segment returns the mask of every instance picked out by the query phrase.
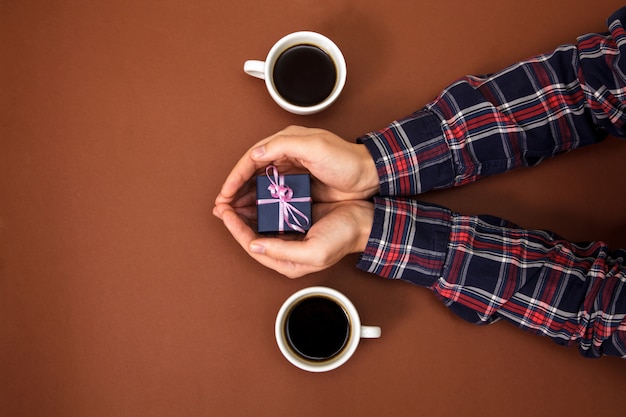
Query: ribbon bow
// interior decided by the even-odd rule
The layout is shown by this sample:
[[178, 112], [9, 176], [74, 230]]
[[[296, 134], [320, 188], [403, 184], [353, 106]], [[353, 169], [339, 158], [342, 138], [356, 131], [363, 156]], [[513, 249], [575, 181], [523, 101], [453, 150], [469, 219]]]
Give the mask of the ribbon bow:
[[293, 206], [290, 202], [311, 202], [311, 197], [293, 197], [293, 190], [284, 183], [284, 176], [279, 174], [275, 166], [271, 165], [266, 168], [266, 175], [270, 183], [268, 189], [272, 198], [270, 199], [260, 199], [256, 201], [258, 205], [279, 203], [279, 217], [278, 221], [279, 227], [279, 232], [283, 232], [285, 224], [293, 230], [303, 233], [305, 232], [304, 228], [310, 224], [310, 220], [304, 213]]

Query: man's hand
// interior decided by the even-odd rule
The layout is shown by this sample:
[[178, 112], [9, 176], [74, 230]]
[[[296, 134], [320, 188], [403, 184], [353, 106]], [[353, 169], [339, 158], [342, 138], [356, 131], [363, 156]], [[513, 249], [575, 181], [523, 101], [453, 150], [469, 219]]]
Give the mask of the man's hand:
[[321, 203], [313, 205], [313, 217], [314, 223], [306, 235], [284, 235], [280, 237], [262, 237], [257, 235], [251, 227], [256, 220], [256, 210], [249, 206], [240, 206], [236, 209], [227, 204], [217, 204], [213, 214], [222, 219], [228, 230], [249, 255], [262, 264], [290, 278], [295, 278], [326, 269], [341, 260], [345, 255], [363, 251], [367, 244], [373, 222], [374, 212], [374, 203], [363, 201], [345, 201], [336, 203]]
[[237, 163], [226, 179], [215, 201], [216, 205], [223, 204], [234, 205], [254, 187], [254, 177], [269, 164], [275, 165], [281, 173], [308, 172], [312, 175], [312, 196], [315, 202], [334, 202], [348, 200], [368, 199], [379, 191], [379, 180], [374, 161], [364, 145], [350, 143], [325, 130], [293, 126], [261, 141], [247, 151]]

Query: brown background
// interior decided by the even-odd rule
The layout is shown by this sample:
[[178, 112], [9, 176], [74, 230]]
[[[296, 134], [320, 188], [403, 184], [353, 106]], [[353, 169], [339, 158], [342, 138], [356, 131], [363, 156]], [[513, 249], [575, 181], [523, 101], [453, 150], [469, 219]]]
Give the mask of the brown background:
[[[460, 75], [492, 72], [514, 62], [574, 40], [579, 33], [605, 30], [605, 20], [621, 3], [615, 0], [473, 0], [406, 1], [400, 0], [133, 1], [66, 1], [0, 0], [0, 416], [272, 416], [285, 415], [426, 416], [619, 415], [626, 409], [626, 363], [613, 357], [587, 361], [575, 351], [500, 323], [485, 328], [467, 324], [451, 314], [427, 290], [357, 272], [353, 256], [325, 272], [292, 282], [250, 260], [211, 212], [215, 196], [230, 167], [251, 144], [291, 123], [330, 129], [349, 140], [418, 109]], [[626, 201], [623, 190], [626, 144], [613, 140], [547, 162], [537, 168], [515, 171], [462, 188], [423, 196], [462, 212], [498, 214], [529, 228], [549, 228], [572, 240], [602, 240], [626, 248]], [[292, 367], [280, 354], [273, 338], [273, 320], [282, 301], [297, 289], [318, 284], [333, 286], [353, 298], [365, 323], [382, 326], [382, 339], [363, 342], [352, 361], [328, 374], [309, 374]], [[328, 34], [344, 51], [349, 68], [348, 83], [341, 100], [320, 116], [290, 116], [271, 101], [261, 81], [246, 76], [241, 69], [245, 59], [262, 59], [275, 40], [292, 31], [307, 29]]]

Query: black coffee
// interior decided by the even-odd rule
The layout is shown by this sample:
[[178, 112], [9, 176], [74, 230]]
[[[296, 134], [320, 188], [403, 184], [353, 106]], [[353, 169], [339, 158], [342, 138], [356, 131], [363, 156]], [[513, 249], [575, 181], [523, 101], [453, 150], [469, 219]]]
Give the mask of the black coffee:
[[300, 44], [292, 47], [283, 52], [278, 58], [273, 68], [273, 79], [276, 90], [286, 100], [292, 104], [300, 106], [311, 106], [321, 103], [333, 92], [337, 79], [337, 74], [334, 62], [328, 54], [318, 47], [308, 44]]
[[342, 307], [330, 299], [319, 296], [305, 298], [293, 307], [287, 319], [285, 326], [286, 335], [289, 343], [296, 353], [309, 360], [316, 361], [322, 361], [331, 358], [340, 352], [346, 344], [350, 334], [349, 320]]

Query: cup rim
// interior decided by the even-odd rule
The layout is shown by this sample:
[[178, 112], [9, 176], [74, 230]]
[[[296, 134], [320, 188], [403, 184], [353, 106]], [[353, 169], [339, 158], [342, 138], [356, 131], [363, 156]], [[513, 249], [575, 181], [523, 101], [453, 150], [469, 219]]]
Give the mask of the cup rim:
[[[312, 31], [296, 31], [288, 34], [284, 36], [275, 43], [267, 54], [264, 64], [265, 82], [267, 90], [275, 102], [284, 109], [294, 114], [305, 115], [317, 113], [327, 108], [337, 100], [345, 85], [347, 77], [347, 68], [345, 59], [339, 47], [328, 37], [320, 33]], [[290, 103], [281, 96], [276, 90], [272, 80], [273, 66], [279, 55], [286, 49], [290, 47], [307, 41], [320, 47], [328, 53], [334, 61], [337, 68], [337, 83], [331, 94], [321, 102], [312, 106], [301, 106]]]
[[[306, 287], [298, 291], [285, 300], [280, 309], [276, 317], [275, 328], [275, 333], [276, 341], [281, 352], [286, 359], [295, 366], [301, 369], [311, 372], [323, 372], [332, 370], [342, 365], [353, 355], [357, 348], [361, 338], [361, 321], [355, 306], [344, 294], [332, 288], [322, 286]], [[283, 331], [286, 315], [290, 308], [300, 300], [310, 296], [316, 296], [316, 295], [328, 297], [338, 302], [344, 309], [348, 315], [351, 328], [349, 340], [340, 354], [325, 361], [321, 362], [315, 362], [297, 357], [289, 347]]]

